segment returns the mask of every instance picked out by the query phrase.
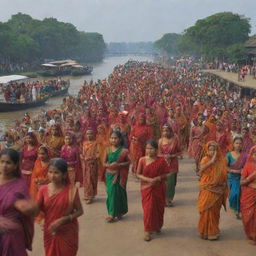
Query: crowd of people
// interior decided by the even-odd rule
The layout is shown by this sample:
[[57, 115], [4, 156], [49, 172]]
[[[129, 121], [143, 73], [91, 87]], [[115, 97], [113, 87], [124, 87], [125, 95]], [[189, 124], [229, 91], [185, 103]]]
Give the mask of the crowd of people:
[[241, 99], [239, 90], [227, 88], [210, 76], [202, 74], [193, 61], [167, 69], [156, 63], [130, 61], [123, 65], [117, 66], [109, 77], [104, 80], [90, 83], [84, 82], [77, 97], [64, 98], [60, 108], [48, 111], [42, 110], [38, 116], [31, 118], [27, 113], [22, 121], [16, 121], [14, 127], [5, 133], [5, 138], [1, 145], [0, 166], [0, 253], [6, 256], [13, 255], [21, 256], [26, 255], [26, 248], [31, 249], [34, 222], [43, 224], [45, 254], [49, 256], [56, 255], [64, 255], [75, 256], [78, 248], [78, 227], [77, 218], [84, 213], [78, 191], [83, 189], [83, 198], [89, 206], [97, 195], [97, 186], [100, 181], [105, 183], [107, 194], [106, 207], [108, 223], [119, 221], [128, 213], [128, 204], [126, 187], [129, 173], [141, 181], [141, 193], [144, 221], [144, 241], [150, 241], [153, 234], [161, 232], [165, 207], [171, 207], [175, 204], [174, 199], [180, 160], [188, 156], [195, 159], [195, 172], [199, 177], [199, 189], [198, 204], [199, 216], [198, 231], [202, 239], [217, 240], [220, 236], [219, 222], [221, 206], [226, 207], [227, 197], [235, 218], [242, 219], [245, 233], [251, 243], [256, 245], [256, 174], [255, 170], [256, 160], [256, 99], [247, 97]]
[[9, 63], [3, 62], [1, 59], [0, 66], [0, 74], [6, 74], [14, 72], [31, 72], [31, 70], [34, 70], [39, 67], [38, 66], [40, 63], [40, 61], [31, 62], [17, 63]]
[[22, 103], [34, 101], [41, 99], [49, 95], [54, 92], [59, 91], [65, 88], [69, 85], [69, 81], [61, 80], [63, 79], [59, 78], [54, 80], [40, 81], [35, 81], [26, 83], [24, 82], [21, 83], [17, 82], [12, 82], [2, 87], [2, 91], [6, 102], [17, 102]]

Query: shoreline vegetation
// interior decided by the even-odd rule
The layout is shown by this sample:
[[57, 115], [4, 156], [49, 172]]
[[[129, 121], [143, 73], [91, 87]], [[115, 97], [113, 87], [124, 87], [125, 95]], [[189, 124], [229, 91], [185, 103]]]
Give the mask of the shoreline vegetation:
[[90, 63], [102, 61], [105, 53], [106, 45], [103, 37], [100, 33], [94, 32], [90, 32], [78, 31], [76, 27], [70, 23], [61, 22], [54, 18], [46, 18], [42, 20], [34, 19], [30, 16], [26, 14], [19, 13], [14, 15], [6, 22], [0, 22], [0, 39], [1, 43], [0, 54], [0, 74], [6, 74], [14, 72], [19, 73], [34, 71], [45, 61], [63, 59], [73, 59], [78, 61], [81, 63]]
[[221, 62], [236, 63], [240, 65], [248, 64], [248, 62], [252, 62], [252, 57], [247, 48], [247, 42], [250, 37], [251, 29], [250, 19], [239, 14], [235, 14], [231, 12], [221, 12], [196, 21], [194, 25], [184, 30], [181, 34], [171, 33], [164, 34], [161, 38], [154, 43], [154, 46], [167, 56], [178, 56], [180, 55], [197, 56], [209, 62]]

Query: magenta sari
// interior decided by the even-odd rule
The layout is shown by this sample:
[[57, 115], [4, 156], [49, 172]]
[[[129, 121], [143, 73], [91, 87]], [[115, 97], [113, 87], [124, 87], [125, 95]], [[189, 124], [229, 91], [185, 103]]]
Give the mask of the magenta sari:
[[27, 256], [26, 249], [30, 250], [32, 249], [33, 227], [33, 219], [24, 215], [20, 212], [14, 207], [15, 202], [22, 199], [28, 199], [29, 195], [28, 188], [26, 183], [21, 177], [3, 185], [0, 185], [0, 231], [2, 229], [7, 231], [6, 233], [0, 234], [0, 256]]
[[28, 187], [30, 187], [32, 171], [34, 167], [34, 164], [37, 158], [37, 155], [38, 147], [36, 146], [29, 150], [27, 146], [23, 146], [25, 147], [23, 148], [20, 156], [21, 162], [20, 168], [21, 168], [22, 177], [27, 181]]
[[62, 158], [67, 161], [68, 167], [68, 171], [69, 177], [71, 184], [75, 184], [76, 181], [79, 181], [82, 185], [83, 181], [83, 178], [81, 165], [80, 161], [79, 148], [75, 145], [73, 145], [69, 146], [65, 145], [62, 147], [61, 154], [61, 158]]

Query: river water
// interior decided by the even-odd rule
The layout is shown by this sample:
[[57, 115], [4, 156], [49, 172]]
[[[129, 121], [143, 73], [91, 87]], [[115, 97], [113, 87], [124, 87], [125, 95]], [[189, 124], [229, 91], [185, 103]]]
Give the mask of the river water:
[[[148, 61], [152, 61], [152, 58], [148, 56], [141, 56], [129, 55], [125, 56], [106, 57], [102, 62], [93, 65], [93, 72], [91, 75], [76, 77], [67, 76], [62, 79], [69, 79], [70, 83], [69, 94], [72, 95], [77, 95], [78, 92], [84, 80], [88, 82], [92, 79], [93, 81], [97, 81], [99, 79], [103, 79], [107, 77], [112, 72], [114, 67], [120, 64], [124, 64], [129, 60]], [[39, 112], [42, 108], [46, 109], [50, 109], [57, 108], [61, 103], [64, 96], [60, 96], [62, 97], [50, 98], [44, 106], [38, 107], [20, 111], [0, 113], [0, 133], [2, 133], [8, 129], [12, 125], [15, 120], [20, 120], [24, 116], [25, 112], [29, 112], [31, 116], [32, 116]], [[36, 80], [46, 80], [46, 78], [41, 77], [37, 77]]]

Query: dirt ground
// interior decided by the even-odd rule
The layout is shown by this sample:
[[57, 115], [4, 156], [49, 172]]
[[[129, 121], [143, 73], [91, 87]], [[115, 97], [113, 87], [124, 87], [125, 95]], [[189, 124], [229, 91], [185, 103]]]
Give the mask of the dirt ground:
[[[198, 237], [197, 233], [198, 213], [196, 204], [197, 202], [198, 190], [197, 186], [198, 180], [194, 172], [194, 165], [192, 159], [184, 158], [180, 163], [180, 172], [179, 174], [174, 207], [165, 209], [165, 223], [161, 234], [153, 236], [153, 239], [149, 242], [143, 241], [143, 221], [139, 183], [131, 175], [128, 184], [128, 194], [129, 212], [122, 220], [114, 223], [105, 223], [106, 210], [105, 203], [106, 197], [104, 185], [100, 183], [98, 195], [94, 203], [90, 205], [84, 205], [84, 215], [79, 219], [80, 229], [79, 237], [80, 239], [78, 256], [167, 256], [171, 255], [178, 256], [253, 256], [256, 252], [256, 246], [249, 245], [245, 237], [241, 221], [236, 219], [230, 210], [226, 212], [222, 209], [220, 226], [221, 232], [221, 237], [219, 241], [208, 241], [202, 240]], [[39, 256], [44, 255], [43, 250], [42, 232], [37, 225], [32, 256]]]

